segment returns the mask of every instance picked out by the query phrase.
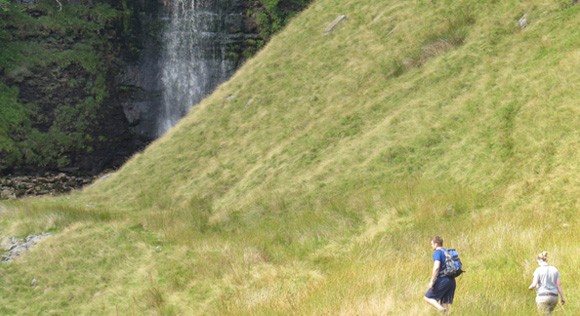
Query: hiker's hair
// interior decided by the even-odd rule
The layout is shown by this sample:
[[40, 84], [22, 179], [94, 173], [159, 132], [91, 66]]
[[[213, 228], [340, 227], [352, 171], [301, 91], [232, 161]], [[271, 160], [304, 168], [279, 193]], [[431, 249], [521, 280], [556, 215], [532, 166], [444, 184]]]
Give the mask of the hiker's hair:
[[541, 260], [545, 262], [547, 262], [548, 256], [548, 252], [546, 251], [542, 251], [539, 255], [538, 253], [537, 259]]
[[438, 245], [441, 246], [443, 246], [443, 241], [442, 237], [438, 236], [436, 236], [432, 238], [432, 241]]

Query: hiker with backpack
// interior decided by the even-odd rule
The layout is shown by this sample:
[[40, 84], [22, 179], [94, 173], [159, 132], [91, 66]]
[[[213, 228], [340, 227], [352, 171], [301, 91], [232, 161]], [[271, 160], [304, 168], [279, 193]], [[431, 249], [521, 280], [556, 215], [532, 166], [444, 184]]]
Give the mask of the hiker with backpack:
[[454, 249], [448, 249], [443, 248], [443, 239], [439, 236], [435, 236], [431, 241], [431, 246], [433, 250], [433, 267], [431, 275], [431, 279], [428, 286], [428, 290], [424, 296], [424, 300], [439, 311], [445, 313], [449, 312], [450, 306], [453, 302], [456, 286], [456, 282], [455, 278], [462, 273], [461, 265], [457, 253]]
[[537, 262], [539, 266], [534, 272], [533, 276], [533, 280], [528, 289], [537, 291], [536, 298], [537, 307], [539, 312], [544, 315], [550, 315], [554, 310], [558, 302], [558, 295], [560, 296], [561, 304], [565, 305], [565, 300], [561, 284], [560, 274], [557, 268], [548, 264], [547, 262], [548, 252], [543, 250], [537, 257]]

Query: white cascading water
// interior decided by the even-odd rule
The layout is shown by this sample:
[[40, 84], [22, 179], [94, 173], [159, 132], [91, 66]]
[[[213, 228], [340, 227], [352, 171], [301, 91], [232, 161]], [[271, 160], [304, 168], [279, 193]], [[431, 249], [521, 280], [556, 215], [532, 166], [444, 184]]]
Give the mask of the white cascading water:
[[164, 46], [161, 63], [161, 77], [163, 89], [162, 107], [159, 114], [157, 132], [159, 136], [163, 134], [178, 122], [188, 111], [190, 107], [198, 103], [218, 85], [230, 77], [236, 65], [226, 59], [226, 45], [231, 40], [226, 28], [229, 13], [227, 10], [228, 0], [168, 0], [166, 4], [167, 12], [167, 21], [163, 36]]

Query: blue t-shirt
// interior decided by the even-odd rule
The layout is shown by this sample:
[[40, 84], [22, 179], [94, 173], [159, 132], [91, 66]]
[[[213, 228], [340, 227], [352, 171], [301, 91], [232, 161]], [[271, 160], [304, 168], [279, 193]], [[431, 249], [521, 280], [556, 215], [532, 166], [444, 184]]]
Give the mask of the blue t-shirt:
[[433, 252], [433, 262], [438, 261], [440, 261], [440, 266], [439, 270], [438, 275], [442, 275], [445, 268], [446, 257], [443, 249], [437, 249], [437, 250]]

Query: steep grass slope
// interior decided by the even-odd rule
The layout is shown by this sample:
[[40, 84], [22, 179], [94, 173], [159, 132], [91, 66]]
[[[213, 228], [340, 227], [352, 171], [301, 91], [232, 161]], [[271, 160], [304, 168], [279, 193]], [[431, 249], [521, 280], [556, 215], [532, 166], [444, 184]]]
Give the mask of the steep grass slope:
[[[65, 197], [14, 202], [1, 209], [0, 225], [4, 236], [49, 230], [56, 234], [16, 262], [2, 267], [1, 307], [5, 313], [26, 313], [281, 314], [340, 314], [344, 315], [427, 314], [431, 311], [422, 303], [430, 268], [429, 237], [442, 233], [447, 245], [459, 248], [468, 271], [460, 280], [454, 310], [459, 315], [531, 314], [534, 309], [533, 294], [525, 292], [535, 266], [534, 255], [545, 248], [561, 270], [569, 303], [557, 312], [566, 315], [578, 314], [580, 306], [573, 298], [580, 295], [576, 281], [580, 276], [579, 200], [580, 83], [580, 8], [565, 1], [402, 1], [317, 0], [226, 83], [192, 111], [177, 127], [107, 178], [80, 193]], [[342, 13], [348, 17], [328, 35], [323, 34], [327, 25]], [[525, 13], [528, 25], [523, 29], [516, 24]]]

